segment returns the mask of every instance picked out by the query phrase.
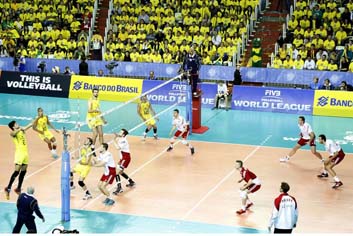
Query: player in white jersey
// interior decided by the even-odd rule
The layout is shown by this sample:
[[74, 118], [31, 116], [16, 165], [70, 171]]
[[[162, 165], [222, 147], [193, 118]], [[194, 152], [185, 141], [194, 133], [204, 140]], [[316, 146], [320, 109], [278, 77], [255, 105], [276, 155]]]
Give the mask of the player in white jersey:
[[[337, 189], [339, 187], [343, 185], [343, 184], [337, 176], [335, 171], [332, 169], [337, 165], [344, 159], [345, 155], [344, 151], [342, 149], [339, 144], [334, 142], [333, 140], [328, 139], [327, 140], [325, 135], [320, 133], [319, 138], [319, 143], [324, 145], [327, 152], [329, 152], [330, 156], [326, 159], [325, 157], [323, 160], [325, 169], [333, 178], [335, 182], [335, 183], [332, 187], [333, 189]], [[317, 176], [320, 178], [329, 177], [323, 173], [322, 174]]]
[[183, 117], [179, 114], [179, 110], [177, 109], [176, 108], [173, 112], [173, 118], [172, 125], [173, 125], [169, 135], [170, 137], [175, 129], [177, 129], [177, 130], [174, 134], [174, 135], [170, 140], [170, 144], [168, 148], [167, 147], [167, 152], [169, 152], [173, 150], [173, 145], [175, 141], [178, 137], [181, 137], [182, 139], [182, 143], [186, 145], [186, 146], [190, 148], [191, 154], [192, 156], [195, 152], [194, 147], [189, 143], [188, 143], [186, 139], [187, 139], [189, 133], [189, 129], [190, 129], [189, 125]]
[[315, 134], [309, 124], [305, 122], [305, 117], [301, 116], [299, 116], [298, 121], [298, 126], [300, 130], [300, 138], [296, 145], [295, 145], [286, 157], [280, 159], [281, 162], [287, 162], [301, 147], [307, 144], [309, 144], [311, 149], [311, 151], [316, 157], [322, 161], [322, 157], [320, 153], [316, 150], [315, 138]]
[[104, 169], [104, 173], [101, 178], [98, 185], [99, 190], [107, 197], [103, 202], [104, 204], [108, 205], [112, 205], [116, 202], [110, 197], [110, 193], [107, 187], [108, 184], [112, 184], [116, 175], [116, 171], [115, 162], [113, 156], [108, 150], [108, 144], [106, 143], [102, 143], [102, 148], [103, 148], [98, 158], [98, 162], [93, 166], [99, 167], [104, 166], [105, 170]]
[[123, 191], [121, 186], [121, 182], [120, 175], [126, 179], [126, 180], [130, 183], [125, 186], [128, 187], [133, 187], [137, 184], [123, 171], [129, 166], [131, 159], [129, 144], [126, 137], [127, 136], [129, 132], [125, 129], [120, 129], [122, 130], [118, 133], [120, 134], [115, 134], [116, 138], [114, 144], [117, 149], [120, 150], [120, 160], [117, 166], [116, 167], [116, 175], [117, 187], [116, 191], [113, 192], [113, 194], [117, 195], [118, 193], [122, 193]]

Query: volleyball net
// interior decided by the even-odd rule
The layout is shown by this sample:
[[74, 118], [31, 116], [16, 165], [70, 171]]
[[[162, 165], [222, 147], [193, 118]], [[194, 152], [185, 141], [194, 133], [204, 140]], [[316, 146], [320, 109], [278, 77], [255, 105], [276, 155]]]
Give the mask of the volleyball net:
[[[191, 88], [185, 80], [182, 80], [182, 74], [166, 81], [157, 83], [148, 89], [143, 90], [141, 94], [126, 101], [122, 102], [110, 102], [100, 101], [100, 106], [101, 114], [97, 116], [104, 119], [107, 123], [103, 126], [104, 142], [110, 144], [114, 142], [114, 138], [110, 134], [117, 133], [123, 128], [128, 130], [131, 135], [142, 136], [146, 126], [146, 122], [154, 120], [158, 128], [158, 133], [165, 137], [170, 131], [173, 109], [179, 109], [181, 114], [187, 118], [191, 119], [192, 103]], [[62, 177], [62, 221], [70, 221], [68, 216], [70, 207], [70, 188], [69, 184], [70, 170], [70, 161], [71, 157], [78, 157], [78, 161], [82, 158], [80, 152], [85, 141], [85, 137], [92, 137], [92, 132], [89, 128], [89, 120], [86, 120], [86, 114], [88, 109], [87, 100], [79, 100], [75, 110], [78, 110], [77, 122], [70, 128], [71, 138], [64, 138], [64, 147], [66, 142], [67, 150], [64, 150], [62, 158], [63, 162]], [[144, 95], [150, 103], [154, 111], [145, 122], [139, 115], [137, 110], [138, 104]], [[100, 151], [99, 139], [97, 136], [96, 145], [96, 152]], [[87, 156], [93, 153], [86, 153]]]

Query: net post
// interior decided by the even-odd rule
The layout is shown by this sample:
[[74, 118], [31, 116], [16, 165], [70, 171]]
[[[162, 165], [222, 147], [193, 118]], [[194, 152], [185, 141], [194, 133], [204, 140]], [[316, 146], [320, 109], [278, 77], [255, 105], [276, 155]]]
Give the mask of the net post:
[[189, 133], [192, 134], [192, 126], [193, 128], [192, 120], [193, 122], [192, 113], [192, 89], [191, 85], [187, 82], [186, 83], [186, 107], [185, 105], [186, 111], [186, 120], [189, 121], [189, 125], [190, 129]]
[[65, 127], [63, 127], [63, 139], [64, 149], [62, 153], [62, 158], [61, 179], [61, 219], [64, 223], [70, 221], [70, 153], [69, 155], [67, 140], [69, 135], [67, 132]]

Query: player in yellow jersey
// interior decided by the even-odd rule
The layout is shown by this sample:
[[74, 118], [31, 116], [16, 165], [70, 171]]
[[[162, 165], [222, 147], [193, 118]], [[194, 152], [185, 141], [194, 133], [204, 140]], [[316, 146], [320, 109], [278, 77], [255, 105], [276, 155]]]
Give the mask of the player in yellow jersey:
[[32, 123], [31, 123], [24, 127], [20, 127], [16, 121], [12, 121], [7, 125], [11, 130], [10, 135], [13, 139], [15, 146], [15, 159], [14, 161], [15, 165], [15, 169], [10, 179], [8, 186], [4, 190], [6, 195], [6, 199], [9, 200], [10, 196], [11, 187], [17, 176], [19, 176], [17, 188], [13, 190], [18, 194], [20, 194], [22, 185], [27, 168], [29, 159], [27, 142], [25, 134], [25, 131], [32, 127]]
[[88, 103], [88, 107], [87, 116], [86, 118], [88, 126], [93, 132], [93, 136], [92, 141], [93, 139], [93, 146], [96, 142], [97, 136], [99, 137], [99, 142], [101, 145], [104, 141], [103, 136], [103, 130], [102, 126], [107, 123], [102, 115], [100, 108], [100, 103], [98, 98], [99, 92], [98, 88], [97, 90], [95, 87], [92, 91], [92, 96], [89, 100]]
[[155, 112], [152, 107], [152, 106], [148, 100], [147, 99], [146, 95], [145, 95], [141, 97], [137, 107], [137, 112], [142, 119], [145, 123], [147, 127], [145, 130], [145, 132], [143, 134], [143, 140], [145, 140], [148, 132], [153, 128], [154, 135], [153, 133], [153, 135], [156, 140], [158, 139], [157, 132], [156, 120], [158, 120], [158, 118], [157, 117], [153, 118], [151, 118], [155, 116]]
[[87, 200], [92, 198], [92, 196], [86, 186], [84, 182], [85, 179], [89, 173], [91, 169], [94, 153], [92, 153], [93, 149], [92, 151], [91, 145], [93, 144], [93, 140], [89, 137], [87, 137], [86, 142], [85, 140], [84, 146], [81, 150], [80, 157], [79, 161], [71, 171], [70, 174], [70, 188], [73, 189], [75, 188], [73, 180], [73, 173], [76, 173], [80, 175], [78, 183], [81, 188], [85, 191], [85, 195], [82, 200]]
[[58, 155], [56, 150], [57, 146], [56, 139], [53, 135], [48, 129], [48, 125], [49, 126], [56, 131], [55, 132], [59, 133], [59, 131], [53, 126], [49, 120], [48, 116], [43, 113], [43, 109], [39, 107], [37, 110], [38, 114], [38, 115], [33, 123], [33, 130], [39, 133], [39, 136], [43, 141], [47, 143], [48, 147], [51, 152], [53, 158], [58, 158]]

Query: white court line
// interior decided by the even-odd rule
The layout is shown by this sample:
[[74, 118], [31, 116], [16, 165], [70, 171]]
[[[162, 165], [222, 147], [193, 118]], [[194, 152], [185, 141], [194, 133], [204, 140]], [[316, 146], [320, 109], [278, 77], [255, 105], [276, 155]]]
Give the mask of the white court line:
[[[129, 174], [129, 176], [133, 176], [141, 170], [146, 166], [152, 162], [157, 159], [161, 156], [166, 152], [166, 149], [156, 155], [151, 159], [140, 166], [135, 170]], [[105, 195], [101, 193], [101, 194], [96, 197], [87, 203], [87, 204], [80, 208], [82, 210], [93, 204], [93, 203], [101, 197]], [[116, 186], [111, 185], [110, 187], [109, 185], [108, 191], [110, 191]], [[174, 143], [174, 147], [179, 143], [182, 141], [180, 140], [178, 140], [178, 141]]]
[[[212, 188], [190, 209], [181, 219], [182, 221], [189, 217], [194, 211], [197, 208], [215, 191], [231, 176], [234, 174], [235, 170], [234, 167], [232, 170]], [[265, 140], [260, 143], [257, 147], [244, 158], [243, 162], [245, 162], [257, 152], [272, 136], [273, 135], [268, 135]]]

